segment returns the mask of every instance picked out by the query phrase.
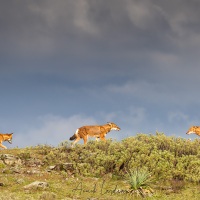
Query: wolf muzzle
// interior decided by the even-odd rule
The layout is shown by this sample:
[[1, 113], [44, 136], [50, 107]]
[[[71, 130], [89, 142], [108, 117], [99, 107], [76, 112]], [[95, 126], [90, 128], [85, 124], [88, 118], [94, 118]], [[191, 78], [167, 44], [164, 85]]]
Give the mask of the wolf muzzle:
[[12, 140], [6, 140], [11, 144], [12, 144]]

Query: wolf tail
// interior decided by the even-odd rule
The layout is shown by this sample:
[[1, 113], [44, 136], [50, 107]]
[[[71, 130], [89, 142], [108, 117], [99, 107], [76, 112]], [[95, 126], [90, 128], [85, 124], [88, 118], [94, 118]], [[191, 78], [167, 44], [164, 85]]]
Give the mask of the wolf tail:
[[71, 136], [69, 140], [75, 140], [76, 139], [76, 135], [75, 133], [72, 137]]
[[75, 140], [78, 136], [79, 129], [77, 129], [75, 134], [71, 137], [70, 136], [70, 140]]

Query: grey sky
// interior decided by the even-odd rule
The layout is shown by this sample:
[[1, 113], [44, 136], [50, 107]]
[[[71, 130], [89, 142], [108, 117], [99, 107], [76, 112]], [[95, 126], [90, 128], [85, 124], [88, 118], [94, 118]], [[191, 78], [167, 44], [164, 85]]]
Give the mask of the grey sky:
[[[29, 144], [46, 143], [56, 145], [63, 140], [67, 140], [79, 126], [92, 123], [102, 124], [108, 121], [114, 121], [123, 129], [119, 132], [109, 134], [112, 138], [120, 139], [141, 132], [148, 133], [157, 131], [162, 131], [169, 135], [185, 137], [186, 130], [191, 124], [200, 125], [200, 115], [198, 111], [200, 107], [199, 99], [200, 71], [199, 65], [200, 45], [200, 2], [196, 0], [177, 0], [171, 1], [149, 0], [37, 0], [32, 1], [18, 0], [2, 0], [0, 8], [0, 86], [1, 96], [0, 103], [1, 117], [0, 132], [14, 131], [16, 141], [13, 145], [25, 146], [27, 140]], [[42, 140], [37, 139], [42, 134]]]

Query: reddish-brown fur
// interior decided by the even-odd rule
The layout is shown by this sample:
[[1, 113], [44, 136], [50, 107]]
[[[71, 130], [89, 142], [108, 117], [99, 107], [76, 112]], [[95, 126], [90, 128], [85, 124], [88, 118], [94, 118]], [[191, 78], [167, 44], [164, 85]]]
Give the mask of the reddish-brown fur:
[[188, 134], [188, 135], [193, 133], [199, 136], [200, 136], [200, 126], [191, 126], [187, 132], [186, 134]]
[[84, 144], [86, 144], [89, 136], [92, 137], [96, 137], [96, 139], [100, 139], [99, 138], [104, 141], [106, 141], [105, 137], [107, 133], [111, 131], [111, 130], [115, 130], [119, 131], [120, 129], [116, 124], [111, 122], [104, 125], [99, 125], [83, 126], [77, 129], [76, 133], [71, 137], [70, 136], [70, 140], [76, 140], [73, 143], [73, 145], [79, 141], [81, 139], [85, 140], [84, 141]]
[[5, 148], [3, 149], [7, 149], [8, 148], [1, 143], [4, 141], [9, 141], [7, 142], [12, 143], [12, 134], [14, 133], [8, 133], [10, 134], [6, 133], [8, 134], [0, 134], [0, 147]]

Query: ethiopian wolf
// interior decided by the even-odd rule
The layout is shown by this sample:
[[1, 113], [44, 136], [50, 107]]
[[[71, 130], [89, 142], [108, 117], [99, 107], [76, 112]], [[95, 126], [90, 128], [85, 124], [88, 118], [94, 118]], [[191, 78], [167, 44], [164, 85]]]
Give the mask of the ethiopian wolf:
[[193, 133], [199, 136], [200, 136], [200, 126], [191, 126], [187, 132], [185, 133], [189, 135], [189, 134], [193, 134]]
[[85, 144], [86, 144], [89, 136], [92, 137], [96, 137], [96, 140], [100, 139], [99, 138], [104, 141], [106, 141], [105, 137], [109, 131], [110, 132], [111, 130], [115, 130], [119, 131], [121, 129], [114, 123], [110, 122], [104, 125], [95, 125], [83, 126], [77, 129], [75, 134], [71, 137], [70, 136], [70, 140], [75, 140], [72, 145], [72, 146], [76, 143], [81, 139], [83, 139], [84, 143]]
[[3, 149], [7, 149], [8, 148], [1, 143], [4, 141], [8, 141], [11, 145], [12, 143], [12, 137], [13, 133], [9, 133], [3, 134], [0, 133], [0, 147], [5, 148]]

